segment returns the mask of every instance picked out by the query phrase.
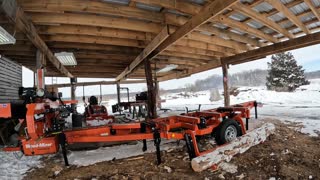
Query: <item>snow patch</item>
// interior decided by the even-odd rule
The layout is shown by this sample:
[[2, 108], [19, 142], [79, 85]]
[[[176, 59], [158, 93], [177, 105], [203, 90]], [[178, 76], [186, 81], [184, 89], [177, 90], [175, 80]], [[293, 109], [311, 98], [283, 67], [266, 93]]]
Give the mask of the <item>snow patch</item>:
[[42, 156], [25, 156], [20, 153], [22, 152], [0, 152], [0, 161], [2, 162], [0, 165], [0, 175], [1, 179], [19, 180], [24, 178], [23, 177], [27, 174], [26, 173], [37, 167], [41, 167], [41, 163], [42, 161], [40, 160]]
[[[115, 159], [122, 159], [135, 156], [141, 155], [145, 153], [151, 153], [156, 151], [153, 141], [147, 141], [147, 147], [149, 149], [145, 152], [142, 151], [143, 143], [139, 141], [137, 144], [133, 145], [126, 144], [117, 146], [107, 147], [103, 147], [95, 150], [83, 151], [73, 151], [68, 155], [69, 163], [73, 165], [80, 166], [86, 166], [94, 164], [99, 162], [108, 161]], [[166, 150], [172, 149], [181, 148], [183, 143], [177, 145], [176, 141], [168, 140], [162, 140], [161, 145], [161, 151]]]

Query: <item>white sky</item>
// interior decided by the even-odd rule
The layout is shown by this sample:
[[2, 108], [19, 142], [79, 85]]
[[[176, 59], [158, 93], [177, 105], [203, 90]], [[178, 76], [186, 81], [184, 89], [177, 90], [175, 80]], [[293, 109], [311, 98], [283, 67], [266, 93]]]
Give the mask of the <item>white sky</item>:
[[[313, 71], [320, 70], [320, 44], [312, 46], [291, 51], [296, 59], [299, 65], [302, 65], [306, 71]], [[160, 82], [160, 88], [167, 89], [172, 89], [182, 87], [189, 83], [193, 83], [199, 79], [204, 79], [211, 75], [215, 74], [219, 75], [223, 74], [221, 68], [217, 68], [215, 69], [195, 74], [189, 77], [178, 79], [171, 80], [164, 82]], [[231, 74], [248, 70], [261, 69], [267, 69], [267, 62], [270, 62], [270, 55], [266, 58], [234, 66], [230, 66], [229, 73]], [[26, 68], [23, 68], [23, 86], [28, 87], [33, 86], [33, 72]], [[129, 87], [130, 91], [141, 91], [146, 89], [146, 84], [132, 84], [130, 85], [122, 85], [122, 87]], [[99, 94], [99, 86], [86, 86], [85, 89], [85, 95], [95, 95]], [[71, 81], [67, 78], [46, 78], [46, 84], [57, 83], [68, 83]], [[103, 94], [116, 93], [116, 89], [115, 85], [103, 85], [102, 90]], [[112, 79], [101, 79], [93, 78], [95, 79], [85, 78], [79, 78], [77, 82], [99, 81], [104, 80], [114, 80]], [[70, 97], [70, 88], [62, 88], [58, 90], [64, 93], [63, 97]], [[78, 87], [76, 92], [77, 96], [81, 96], [83, 94], [82, 87]]]

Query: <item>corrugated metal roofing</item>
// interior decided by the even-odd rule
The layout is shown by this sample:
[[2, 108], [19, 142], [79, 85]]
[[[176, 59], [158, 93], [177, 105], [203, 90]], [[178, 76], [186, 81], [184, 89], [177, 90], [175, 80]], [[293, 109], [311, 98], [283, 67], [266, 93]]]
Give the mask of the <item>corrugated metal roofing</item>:
[[213, 26], [217, 27], [221, 29], [225, 29], [229, 27], [227, 26], [226, 26], [220, 23], [215, 23]]
[[268, 12], [272, 10], [273, 8], [270, 4], [266, 2], [263, 2], [253, 8], [255, 10], [258, 12]]
[[273, 21], [277, 22], [282, 20], [286, 18], [280, 11], [279, 13], [277, 13], [273, 15], [268, 17], [270, 19]]
[[189, 15], [175, 10], [169, 9], [167, 12], [180, 16], [189, 17]]
[[229, 31], [242, 35], [246, 34], [245, 33], [237, 29], [232, 29]]
[[307, 28], [311, 29], [315, 28], [320, 27], [320, 22], [317, 22], [307, 25]]
[[263, 32], [267, 34], [271, 34], [275, 32], [275, 31], [267, 27], [265, 27], [264, 29], [263, 27]]
[[248, 24], [248, 25], [256, 29], [259, 29], [264, 26], [260, 23], [254, 20], [252, 20], [246, 24]]
[[308, 22], [312, 20], [317, 19], [312, 13], [311, 15], [307, 15], [300, 17], [300, 19], [303, 23]]
[[245, 3], [251, 3], [255, 0], [240, 0], [240, 2]]
[[294, 28], [296, 29], [289, 30], [289, 32], [294, 34], [302, 31], [301, 30], [300, 28]]
[[127, 5], [129, 4], [130, 0], [101, 0], [104, 2], [112, 3], [116, 4]]
[[195, 4], [202, 5], [203, 5], [207, 2], [204, 0], [185, 0], [187, 1]]
[[319, 7], [320, 5], [320, 0], [312, 0], [315, 7]]
[[248, 18], [247, 17], [247, 16], [244, 15], [240, 13], [234, 12], [236, 13], [234, 13], [230, 16], [229, 17], [234, 20], [238, 21], [242, 21]]
[[290, 9], [295, 15], [300, 14], [310, 9], [304, 2], [302, 3], [297, 5], [290, 8]]
[[142, 9], [155, 12], [160, 12], [160, 11], [162, 7], [158, 6], [154, 6], [148, 5], [141, 3], [137, 2], [136, 5], [136, 7]]

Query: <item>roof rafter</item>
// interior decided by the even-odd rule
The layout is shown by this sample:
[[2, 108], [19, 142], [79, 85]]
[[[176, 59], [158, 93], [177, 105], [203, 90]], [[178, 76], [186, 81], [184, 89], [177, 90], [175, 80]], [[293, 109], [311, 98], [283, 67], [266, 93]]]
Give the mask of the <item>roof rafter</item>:
[[259, 30], [251, 27], [238, 21], [231, 19], [223, 15], [221, 15], [216, 18], [211, 20], [213, 22], [217, 22], [217, 21], [227, 25], [228, 26], [233, 28], [237, 28], [243, 31], [253, 35], [255, 36], [273, 43], [278, 42], [278, 40], [274, 37]]
[[119, 81], [126, 77], [127, 75], [133, 71], [136, 67], [140, 65], [147, 56], [160, 44], [168, 38], [170, 33], [169, 31], [169, 27], [166, 25], [163, 29], [146, 47], [135, 59], [121, 74], [117, 76], [116, 81]]
[[276, 31], [291, 39], [294, 38], [294, 35], [290, 33], [283, 28], [279, 25], [273, 21], [269, 19], [264, 15], [255, 11], [250, 8], [249, 8], [243, 4], [239, 2], [234, 7], [233, 5], [233, 9], [235, 9], [245, 15], [255, 20], [263, 23], [263, 24]]
[[[152, 53], [151, 53], [149, 58], [153, 58], [154, 57], [163, 51], [171, 45], [198, 27], [202, 24], [206, 22], [213, 17], [219, 14], [224, 10], [229, 7], [233, 5], [233, 4], [238, 1], [234, 0], [216, 0], [207, 6], [203, 8], [203, 9], [200, 13], [193, 17], [187, 22], [182, 26], [180, 27], [160, 44], [157, 45], [157, 46]], [[127, 75], [126, 71], [129, 71], [132, 69], [128, 67], [128, 70], [127, 69], [116, 78], [117, 81], [121, 80]], [[145, 58], [142, 59], [138, 61], [140, 61], [138, 65], [142, 62]]]
[[305, 4], [306, 3], [313, 13], [318, 19], [320, 22], [320, 13], [318, 9], [316, 8], [311, 0], [304, 0]]
[[273, 0], [266, 0], [266, 2], [267, 2], [273, 6], [276, 9], [280, 12], [284, 14], [288, 19], [303, 31], [307, 34], [310, 34], [310, 32], [303, 24], [300, 19], [285, 6], [281, 1]]
[[204, 7], [198, 14], [194, 16], [187, 22], [182, 26], [178, 28], [175, 32], [158, 47], [152, 55], [153, 57], [155, 56], [180, 39], [182, 38], [190, 32], [197, 28], [201, 25], [208, 21], [212, 18], [223, 12], [225, 9], [231, 7], [235, 2], [236, 4], [237, 0], [216, 0]]
[[53, 54], [50, 50], [46, 44], [40, 37], [38, 34], [36, 29], [32, 22], [26, 16], [24, 12], [21, 8], [19, 8], [16, 1], [14, 0], [0, 0], [1, 6], [1, 11], [3, 11], [9, 19], [12, 24], [13, 24], [26, 35], [31, 42], [44, 54], [45, 54], [48, 59], [60, 72], [68, 77], [73, 77], [73, 76], [59, 61]]

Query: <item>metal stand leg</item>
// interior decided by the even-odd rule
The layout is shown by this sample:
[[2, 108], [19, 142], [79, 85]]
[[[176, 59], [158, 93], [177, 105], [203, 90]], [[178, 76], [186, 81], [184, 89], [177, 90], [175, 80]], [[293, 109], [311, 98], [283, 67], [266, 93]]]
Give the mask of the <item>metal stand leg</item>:
[[158, 130], [154, 130], [153, 137], [154, 135], [154, 144], [156, 147], [157, 163], [159, 166], [161, 163], [161, 155], [160, 148], [161, 138], [160, 134]]
[[189, 134], [185, 134], [184, 136], [186, 143], [187, 151], [188, 149], [189, 159], [191, 160], [196, 157], [195, 152], [195, 151], [192, 139], [190, 135]]
[[[140, 131], [141, 133], [145, 133], [146, 131], [146, 124], [145, 123], [141, 123], [140, 126]], [[147, 149], [147, 146], [146, 139], [143, 139], [143, 146], [142, 150], [144, 153]]]
[[60, 133], [62, 134], [59, 134], [58, 138], [60, 146], [61, 146], [63, 156], [65, 164], [65, 166], [69, 166], [69, 164], [67, 156], [66, 141], [66, 137], [64, 133]]
[[258, 118], [257, 107], [258, 104], [255, 100], [254, 104], [255, 112], [255, 118], [257, 119]]
[[249, 128], [249, 118], [246, 118], [246, 130], [250, 129]]

